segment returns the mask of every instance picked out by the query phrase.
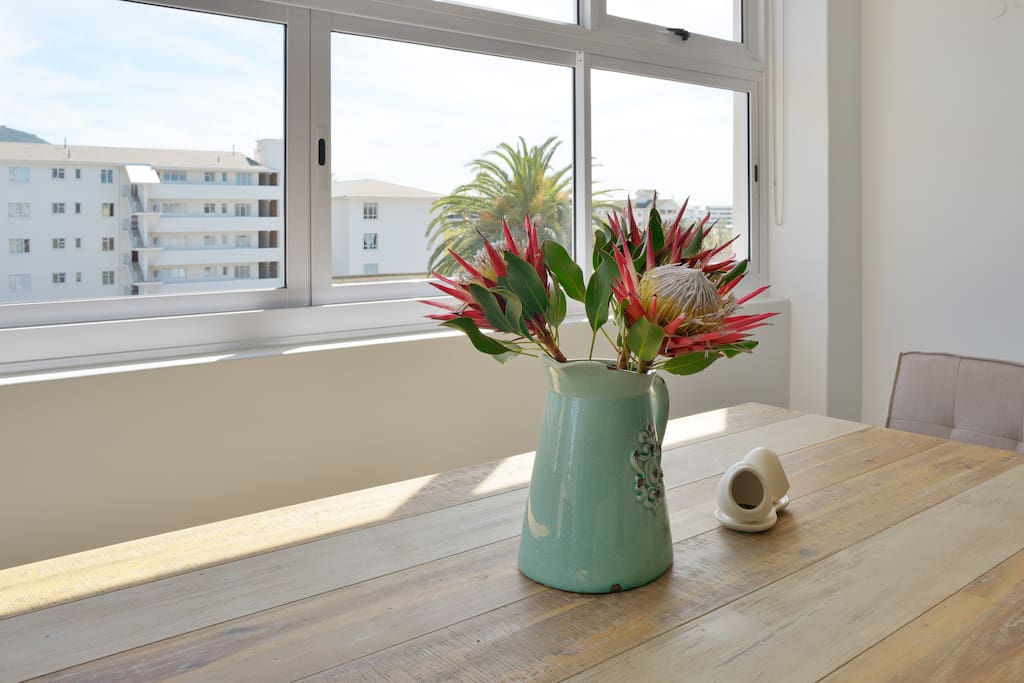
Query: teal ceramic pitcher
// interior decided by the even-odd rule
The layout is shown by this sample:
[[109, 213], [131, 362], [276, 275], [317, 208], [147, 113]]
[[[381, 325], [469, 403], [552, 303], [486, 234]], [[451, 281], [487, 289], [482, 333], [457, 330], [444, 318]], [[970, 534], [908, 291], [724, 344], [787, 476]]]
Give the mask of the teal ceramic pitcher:
[[672, 564], [672, 549], [661, 466], [661, 444], [668, 416], [668, 396], [664, 381], [653, 373], [643, 375], [614, 369], [609, 363], [598, 361], [557, 362], [543, 358], [549, 386], [545, 412], [534, 464], [521, 539], [519, 566], [523, 574], [537, 582], [557, 589], [585, 593], [607, 593], [641, 586], [659, 577]]

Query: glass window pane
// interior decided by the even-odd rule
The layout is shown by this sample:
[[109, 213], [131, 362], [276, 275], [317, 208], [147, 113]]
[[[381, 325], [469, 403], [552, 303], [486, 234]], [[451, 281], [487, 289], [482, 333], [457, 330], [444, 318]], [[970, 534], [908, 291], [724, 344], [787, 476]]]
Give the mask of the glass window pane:
[[459, 2], [452, 0], [442, 0], [448, 2], [526, 16], [555, 22], [573, 24], [577, 23], [577, 0], [466, 0]]
[[740, 260], [749, 256], [748, 126], [747, 94], [727, 90], [646, 77], [596, 70], [592, 74], [592, 141], [595, 187], [608, 188], [610, 201], [620, 208], [628, 195], [632, 198], [637, 219], [647, 220], [655, 191], [662, 222], [674, 221], [683, 203], [689, 200], [683, 219], [688, 224], [709, 215], [714, 227], [709, 237], [716, 245], [740, 236], [723, 254], [733, 253]]
[[[446, 251], [449, 247], [470, 259], [484, 247], [478, 229], [493, 241], [501, 236], [501, 219], [506, 217], [514, 233], [522, 234], [523, 217], [528, 213], [543, 235], [571, 246], [572, 134], [572, 68], [556, 66], [377, 39], [335, 34], [332, 41], [332, 271], [336, 284], [375, 273], [378, 279], [424, 276], [433, 269], [449, 275], [459, 269]], [[366, 247], [365, 235], [373, 233], [372, 249]]]
[[607, 0], [607, 10], [608, 14], [662, 26], [685, 29], [691, 32], [726, 40], [742, 41], [740, 0]]
[[[236, 290], [283, 286], [283, 277], [262, 280], [227, 276], [211, 280], [206, 271], [216, 265], [244, 275], [262, 261], [283, 264], [283, 245], [284, 25], [120, 1], [89, 2], [50, 0], [40, 3], [0, 3], [0, 68], [5, 86], [0, 105], [0, 205], [10, 208], [0, 216], [0, 229], [12, 238], [39, 240], [33, 245], [75, 237], [79, 249], [32, 249], [0, 261], [0, 283], [17, 273], [19, 287], [0, 291], [0, 302], [84, 299]], [[51, 273], [86, 273], [79, 287], [58, 286]], [[262, 232], [281, 233], [272, 248], [245, 247]], [[233, 213], [216, 214], [208, 209], [219, 204], [238, 207]], [[203, 235], [215, 235], [215, 246], [204, 242]]]

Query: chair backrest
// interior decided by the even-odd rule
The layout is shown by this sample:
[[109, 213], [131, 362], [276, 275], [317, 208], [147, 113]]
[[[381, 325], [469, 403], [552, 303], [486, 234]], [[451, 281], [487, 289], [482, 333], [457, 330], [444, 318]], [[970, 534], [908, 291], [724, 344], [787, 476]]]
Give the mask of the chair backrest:
[[900, 355], [886, 422], [887, 427], [1005, 449], [1024, 453], [1024, 364], [938, 353], [906, 352]]

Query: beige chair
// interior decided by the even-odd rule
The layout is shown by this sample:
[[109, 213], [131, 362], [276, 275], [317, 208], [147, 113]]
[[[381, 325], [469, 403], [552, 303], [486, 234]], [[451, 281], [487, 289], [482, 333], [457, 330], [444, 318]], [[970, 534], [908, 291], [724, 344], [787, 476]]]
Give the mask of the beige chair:
[[1024, 364], [940, 353], [905, 352], [900, 355], [886, 422], [887, 427], [1024, 453]]

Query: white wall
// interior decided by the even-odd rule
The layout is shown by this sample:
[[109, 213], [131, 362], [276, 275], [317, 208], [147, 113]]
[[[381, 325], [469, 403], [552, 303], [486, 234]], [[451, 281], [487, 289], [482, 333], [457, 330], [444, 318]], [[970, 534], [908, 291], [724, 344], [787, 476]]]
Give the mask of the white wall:
[[[0, 386], [0, 416], [4, 469], [0, 481], [0, 568], [529, 451], [535, 448], [545, 389], [540, 367], [530, 359], [516, 359], [505, 367], [474, 351], [463, 336], [436, 338], [231, 360], [215, 363]], [[765, 301], [749, 309], [783, 311], [773, 326], [760, 329], [761, 346], [751, 355], [720, 362], [695, 377], [669, 377], [673, 417], [752, 400], [784, 406], [788, 399], [788, 309], [785, 302]], [[579, 354], [589, 342], [589, 328], [577, 323], [562, 330], [569, 347]]]
[[983, 2], [944, 0], [864, 0], [862, 13], [863, 244], [864, 252], [864, 419], [877, 423], [883, 421], [898, 353], [903, 350], [938, 350], [1024, 361], [1024, 323], [1020, 293], [1021, 258], [1024, 253], [1024, 221], [1020, 208], [1024, 155], [1024, 88], [1020, 87], [1024, 58], [1024, 5], [1020, 2]]
[[[363, 275], [365, 263], [377, 263], [380, 274], [403, 274], [426, 273], [429, 254], [425, 232], [431, 218], [430, 208], [434, 199], [401, 197], [337, 197], [332, 199], [332, 212], [333, 276]], [[363, 250], [363, 233], [378, 233], [378, 248], [374, 250]], [[378, 219], [363, 219], [363, 202], [375, 202], [378, 206]]]

